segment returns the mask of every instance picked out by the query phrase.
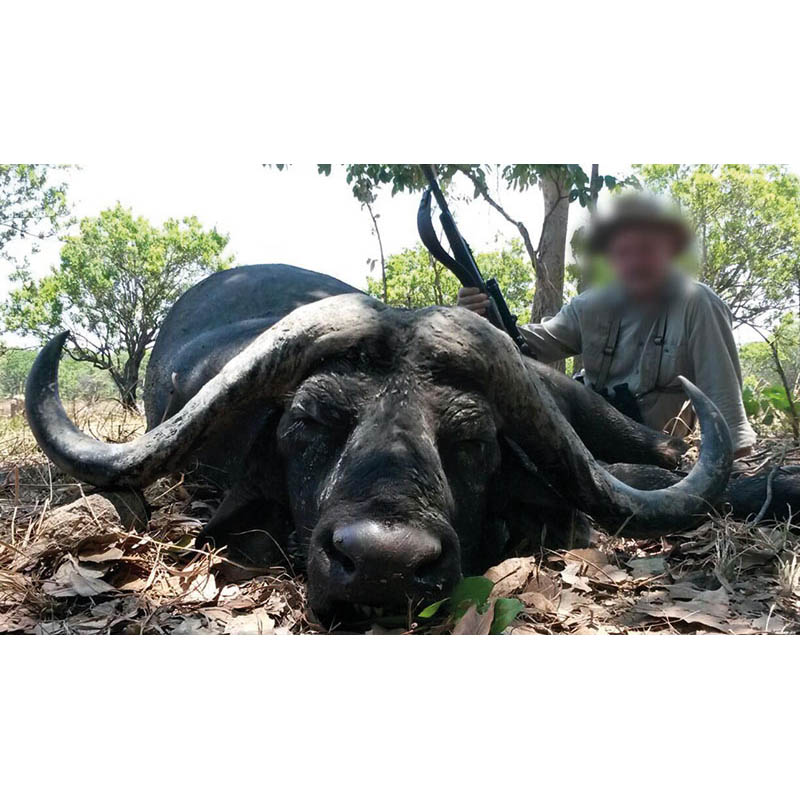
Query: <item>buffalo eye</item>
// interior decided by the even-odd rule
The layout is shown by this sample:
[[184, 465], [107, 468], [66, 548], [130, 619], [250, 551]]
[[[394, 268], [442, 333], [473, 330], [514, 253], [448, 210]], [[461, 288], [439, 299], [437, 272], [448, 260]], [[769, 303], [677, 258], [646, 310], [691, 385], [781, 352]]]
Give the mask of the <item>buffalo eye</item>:
[[446, 471], [461, 474], [461, 480], [481, 482], [496, 467], [499, 460], [499, 451], [496, 428], [491, 413], [480, 406], [460, 406], [453, 404], [441, 418], [437, 438], [437, 446]]
[[320, 403], [314, 400], [304, 400], [299, 402], [295, 402], [289, 410], [286, 428], [283, 433], [284, 436], [303, 435], [315, 436], [346, 433], [352, 428], [354, 421], [350, 410], [326, 403]]
[[439, 449], [444, 454], [475, 458], [485, 458], [496, 445], [497, 433], [490, 414], [483, 409], [469, 406], [468, 407], [454, 410], [450, 409], [443, 417], [437, 435]]
[[489, 444], [486, 440], [477, 438], [465, 438], [457, 440], [451, 440], [446, 446], [454, 455], [473, 459], [477, 458], [481, 459], [485, 457]]

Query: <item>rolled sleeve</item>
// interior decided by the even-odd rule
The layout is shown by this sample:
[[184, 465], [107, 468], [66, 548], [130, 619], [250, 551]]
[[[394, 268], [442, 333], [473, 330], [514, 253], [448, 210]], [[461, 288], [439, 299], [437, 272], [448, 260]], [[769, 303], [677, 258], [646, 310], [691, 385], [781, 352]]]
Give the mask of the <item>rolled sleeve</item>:
[[524, 325], [521, 329], [522, 334], [536, 359], [545, 363], [557, 361], [581, 353], [581, 330], [578, 316], [572, 303], [565, 304], [555, 316], [540, 323]]
[[742, 379], [738, 353], [733, 335], [730, 310], [708, 287], [699, 286], [695, 301], [691, 305], [688, 316], [687, 344], [695, 383], [716, 405], [729, 426], [735, 451], [752, 446], [756, 440], [756, 436], [747, 418], [742, 399]]

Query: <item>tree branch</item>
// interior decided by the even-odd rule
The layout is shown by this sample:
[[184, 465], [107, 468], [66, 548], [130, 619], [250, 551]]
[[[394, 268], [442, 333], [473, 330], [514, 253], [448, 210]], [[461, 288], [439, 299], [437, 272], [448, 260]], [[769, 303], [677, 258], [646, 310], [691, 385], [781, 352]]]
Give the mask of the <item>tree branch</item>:
[[472, 183], [479, 195], [507, 221], [516, 227], [519, 232], [533, 267], [535, 275], [542, 280], [547, 280], [547, 275], [541, 264], [537, 251], [534, 247], [526, 226], [520, 221], [513, 219], [503, 207], [490, 195], [486, 184], [470, 171], [462, 167], [456, 169], [467, 177]]

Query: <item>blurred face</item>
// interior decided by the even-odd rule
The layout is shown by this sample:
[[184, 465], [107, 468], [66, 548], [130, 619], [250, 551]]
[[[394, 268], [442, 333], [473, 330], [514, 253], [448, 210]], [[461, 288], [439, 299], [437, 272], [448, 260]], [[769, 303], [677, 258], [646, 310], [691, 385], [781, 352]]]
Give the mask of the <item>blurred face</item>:
[[617, 278], [634, 299], [645, 301], [656, 298], [664, 286], [672, 268], [672, 259], [675, 254], [675, 243], [672, 235], [658, 228], [632, 227], [622, 229], [612, 237], [608, 249], [608, 259]]

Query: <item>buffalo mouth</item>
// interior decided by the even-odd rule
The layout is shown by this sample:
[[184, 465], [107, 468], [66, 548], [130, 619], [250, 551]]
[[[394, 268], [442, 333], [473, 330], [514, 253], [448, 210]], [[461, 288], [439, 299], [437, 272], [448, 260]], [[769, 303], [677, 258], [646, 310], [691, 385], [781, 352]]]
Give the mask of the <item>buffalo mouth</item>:
[[358, 603], [336, 602], [326, 608], [315, 613], [320, 622], [331, 629], [342, 628], [355, 630], [368, 629], [375, 625], [385, 628], [411, 628], [416, 615], [428, 604], [423, 600], [413, 601], [409, 600], [405, 606], [374, 606]]
[[342, 526], [315, 531], [310, 545], [307, 567], [309, 604], [320, 621], [346, 623], [407, 623], [427, 605], [446, 596], [461, 577], [460, 549], [454, 531], [433, 533], [404, 525], [388, 525], [370, 520], [359, 521]]
[[367, 627], [376, 624], [386, 627], [409, 627], [418, 614], [427, 606], [448, 596], [461, 577], [460, 570], [446, 576], [442, 575], [426, 585], [416, 585], [412, 591], [380, 584], [379, 578], [374, 591], [342, 592], [341, 585], [322, 576], [313, 560], [309, 563], [308, 580], [308, 603], [318, 621], [326, 626]]

